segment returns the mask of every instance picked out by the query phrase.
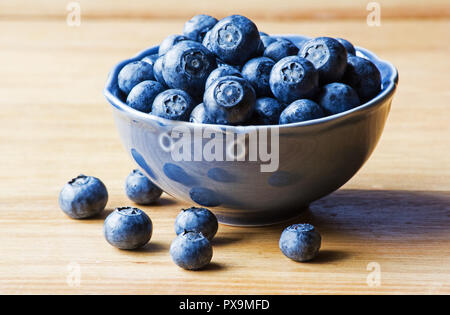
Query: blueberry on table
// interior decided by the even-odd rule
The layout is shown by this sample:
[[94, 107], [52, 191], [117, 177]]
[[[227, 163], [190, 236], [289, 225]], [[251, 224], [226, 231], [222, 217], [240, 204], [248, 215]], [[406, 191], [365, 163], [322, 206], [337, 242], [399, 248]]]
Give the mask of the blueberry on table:
[[308, 99], [301, 99], [295, 101], [284, 109], [280, 116], [279, 121], [279, 125], [300, 122], [321, 118], [326, 116], [322, 108], [316, 103]]
[[195, 105], [194, 100], [185, 91], [178, 89], [168, 89], [157, 95], [153, 103], [152, 108], [151, 114], [157, 116], [171, 120], [186, 121], [188, 120], [193, 109]]
[[167, 87], [167, 84], [164, 79], [162, 71], [163, 71], [163, 67], [164, 57], [160, 57], [154, 62], [153, 67], [154, 76], [156, 80], [156, 81], [160, 83], [163, 87]]
[[164, 58], [163, 69], [162, 73], [164, 78], [164, 80], [169, 87], [175, 89], [182, 89], [189, 93], [193, 98], [201, 98], [204, 92], [206, 81], [209, 75], [216, 67], [216, 57], [200, 43], [192, 41], [184, 41], [179, 43], [167, 52]]
[[159, 54], [158, 53], [154, 54], [146, 56], [140, 60], [146, 62], [153, 66], [155, 62], [159, 57]]
[[173, 35], [170, 35], [163, 40], [160, 45], [158, 53], [160, 57], [164, 55], [174, 46], [180, 42], [183, 41], [189, 40], [189, 38], [185, 36], [181, 35], [175, 35], [177, 34]]
[[342, 44], [345, 48], [347, 52], [347, 54], [354, 55], [356, 55], [356, 51], [352, 43], [351, 43], [345, 39], [341, 38], [336, 38], [336, 40]]
[[216, 216], [209, 210], [205, 208], [193, 207], [187, 209], [183, 209], [178, 215], [175, 221], [174, 225], [177, 236], [185, 231], [191, 231], [199, 233], [201, 232], [208, 240], [212, 240], [216, 233], [218, 229], [218, 222]]
[[206, 113], [203, 102], [202, 104], [198, 104], [192, 111], [190, 116], [189, 121], [193, 123], [206, 124], [213, 124], [214, 122], [213, 120], [209, 118], [209, 117]]
[[319, 73], [319, 79], [321, 84], [339, 81], [342, 77], [346, 69], [347, 61], [347, 52], [344, 46], [338, 40], [328, 37], [318, 37], [308, 41], [303, 45], [299, 55], [300, 56], [307, 59], [312, 62]]
[[210, 33], [207, 47], [217, 55], [222, 60], [229, 64], [236, 65], [240, 65], [253, 56], [254, 56], [258, 49], [260, 42], [260, 38], [258, 30], [255, 24], [246, 17], [238, 15], [232, 15], [221, 20], [212, 28]]
[[92, 217], [102, 212], [107, 204], [108, 196], [107, 189], [100, 179], [90, 176], [80, 175], [66, 183], [59, 194], [59, 206], [68, 216], [74, 219], [83, 219]]
[[204, 104], [206, 112], [216, 124], [235, 125], [245, 122], [253, 113], [256, 97], [254, 90], [250, 83], [246, 80], [242, 78], [234, 76], [226, 76], [218, 79], [210, 86], [209, 86], [204, 95]]
[[299, 51], [298, 47], [295, 45], [290, 41], [286, 39], [278, 39], [266, 47], [264, 51], [264, 56], [269, 58], [275, 61], [276, 62], [280, 60], [285, 57], [290, 56], [297, 55]]
[[312, 63], [306, 59], [296, 56], [290, 56], [282, 59], [276, 63], [272, 69], [269, 82], [273, 95], [282, 103], [288, 104], [298, 99], [309, 98], [313, 96], [317, 92], [319, 84], [319, 76], [317, 71]]
[[148, 80], [140, 83], [135, 86], [130, 92], [128, 96], [126, 101], [127, 105], [137, 110], [145, 113], [149, 113], [151, 111], [153, 102], [157, 95], [164, 91], [164, 87], [160, 83], [155, 81]]
[[211, 16], [203, 14], [200, 14], [195, 16], [185, 23], [183, 31], [184, 36], [190, 39], [198, 42], [202, 42], [206, 34], [218, 21], [217, 19]]
[[309, 224], [295, 224], [286, 228], [282, 233], [279, 242], [279, 246], [283, 254], [294, 261], [303, 262], [309, 261], [316, 257], [321, 246], [321, 236], [313, 226]]
[[255, 91], [257, 96], [271, 96], [272, 94], [269, 83], [270, 75], [272, 69], [275, 63], [272, 59], [265, 57], [257, 57], [249, 60], [243, 67], [241, 72], [243, 77], [251, 84]]
[[331, 83], [322, 87], [321, 91], [318, 97], [318, 101], [321, 107], [329, 114], [335, 114], [349, 110], [360, 105], [360, 101], [358, 96], [354, 89], [348, 85], [341, 83]]
[[156, 202], [160, 197], [163, 191], [152, 182], [139, 170], [135, 168], [127, 177], [125, 183], [125, 191], [128, 198], [138, 204], [147, 205]]
[[210, 263], [213, 255], [213, 249], [208, 239], [200, 233], [189, 231], [184, 231], [175, 238], [171, 244], [170, 249], [170, 254], [175, 264], [184, 269], [191, 270], [197, 270], [203, 268]]
[[232, 66], [226, 64], [222, 64], [224, 65], [221, 65], [210, 73], [206, 81], [205, 85], [205, 89], [206, 89], [216, 80], [221, 77], [228, 76], [233, 76], [242, 77], [241, 73], [239, 70]]
[[271, 125], [278, 124], [280, 115], [282, 111], [282, 106], [276, 99], [268, 97], [263, 97], [265, 98], [260, 98], [256, 100], [254, 112], [251, 121], [252, 123], [260, 125]]
[[151, 219], [142, 210], [131, 207], [123, 207], [117, 208], [106, 219], [104, 223], [104, 235], [109, 244], [120, 249], [129, 250], [136, 249], [142, 247], [148, 243], [152, 235], [153, 228]]
[[354, 56], [349, 55], [347, 68], [342, 81], [343, 82], [351, 86], [356, 91], [360, 98], [362, 104], [374, 98], [381, 90], [381, 76], [380, 72], [376, 66], [370, 61], [366, 59], [360, 57]]
[[124, 66], [121, 70], [118, 75], [118, 85], [121, 91], [128, 95], [131, 90], [135, 86], [139, 83], [146, 80], [154, 80], [153, 67], [149, 63], [142, 61], [134, 61]]

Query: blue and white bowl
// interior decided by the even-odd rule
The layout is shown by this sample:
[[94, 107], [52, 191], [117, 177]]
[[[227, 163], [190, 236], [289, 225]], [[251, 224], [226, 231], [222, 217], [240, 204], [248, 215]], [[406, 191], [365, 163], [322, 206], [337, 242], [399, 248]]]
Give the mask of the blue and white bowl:
[[[362, 48], [357, 48], [357, 55], [371, 60], [380, 70], [382, 78], [382, 90], [377, 97], [360, 106], [345, 112], [310, 121], [278, 126], [227, 126], [198, 124], [168, 120], [134, 110], [126, 105], [117, 84], [118, 73], [126, 64], [157, 52], [159, 47], [155, 46], [140, 53], [133, 58], [122, 61], [112, 69], [103, 94], [112, 106], [117, 127], [125, 149], [143, 172], [165, 192], [182, 201], [207, 207], [215, 213], [222, 224], [254, 226], [281, 222], [296, 216], [312, 202], [331, 193], [341, 187], [362, 167], [373, 151], [383, 131], [398, 81], [398, 72], [391, 63], [381, 60], [374, 53]], [[278, 151], [275, 145], [273, 152], [279, 151], [277, 171], [261, 172], [261, 166], [269, 164], [261, 159], [251, 160], [248, 154], [241, 156], [244, 161], [208, 161], [202, 156], [195, 158], [195, 152], [202, 152], [210, 139], [205, 139], [194, 143], [194, 135], [205, 130], [221, 133], [224, 138], [239, 135], [247, 138], [256, 133], [260, 135], [267, 134], [275, 137], [278, 131]], [[177, 144], [192, 148], [189, 157], [181, 161], [172, 154]], [[300, 36], [287, 35], [282, 37], [289, 39], [299, 46], [308, 38]], [[193, 136], [173, 139], [173, 130], [183, 130]], [[269, 136], [268, 153], [273, 148]], [[261, 141], [257, 144], [264, 147], [266, 143]], [[244, 147], [251, 150], [247, 142]]]

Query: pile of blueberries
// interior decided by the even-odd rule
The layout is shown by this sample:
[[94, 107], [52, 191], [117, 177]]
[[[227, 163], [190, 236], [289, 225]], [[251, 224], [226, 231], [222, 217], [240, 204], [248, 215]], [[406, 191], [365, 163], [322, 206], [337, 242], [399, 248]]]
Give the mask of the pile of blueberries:
[[[210, 263], [213, 255], [211, 242], [218, 230], [218, 222], [216, 217], [209, 209], [192, 207], [188, 209], [182, 209], [176, 218], [174, 226], [177, 237], [171, 242], [170, 253], [173, 261], [182, 268], [189, 270], [195, 270], [202, 269]], [[133, 250], [143, 247], [150, 241], [153, 230], [153, 224], [149, 216], [143, 211], [137, 208], [128, 206], [116, 208], [105, 220], [103, 229], [105, 238], [109, 244], [123, 250]], [[108, 193], [106, 187], [100, 179], [90, 176], [80, 175], [65, 184], [59, 195], [59, 204], [64, 213], [74, 219], [87, 219], [98, 215], [104, 210], [108, 200]], [[308, 261], [316, 257], [321, 245], [321, 237], [314, 227], [308, 224], [295, 224], [288, 227], [283, 231], [279, 243], [280, 250], [288, 257], [299, 262]], [[133, 170], [127, 178], [125, 184], [125, 190], [128, 198], [138, 204], [151, 204], [157, 202], [163, 191], [155, 185], [139, 170]]]
[[269, 125], [295, 123], [319, 118], [349, 110], [372, 99], [381, 91], [381, 75], [376, 66], [367, 59], [357, 56], [352, 43], [340, 38], [320, 37], [303, 42], [300, 49], [292, 42], [284, 38], [271, 36], [258, 30], [255, 24], [246, 17], [238, 15], [229, 16], [219, 21], [209, 15], [198, 15], [186, 22], [182, 35], [171, 35], [160, 44], [158, 53], [130, 63], [122, 68], [118, 76], [118, 86], [127, 105], [139, 111], [172, 120], [209, 124], [238, 125]]

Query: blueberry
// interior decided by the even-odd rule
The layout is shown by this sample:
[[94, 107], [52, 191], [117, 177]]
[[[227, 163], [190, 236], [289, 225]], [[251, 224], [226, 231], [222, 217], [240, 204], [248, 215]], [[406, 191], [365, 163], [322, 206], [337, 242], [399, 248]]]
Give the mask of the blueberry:
[[183, 35], [190, 39], [198, 42], [202, 42], [206, 34], [218, 21], [217, 19], [208, 15], [200, 14], [195, 16], [185, 23], [183, 31]]
[[136, 169], [130, 173], [126, 179], [125, 186], [125, 191], [128, 198], [138, 204], [146, 205], [153, 203], [158, 200], [162, 193], [162, 190], [149, 180], [142, 172]]
[[131, 91], [128, 96], [126, 101], [127, 105], [139, 111], [147, 113], [151, 112], [153, 101], [157, 95], [164, 91], [164, 87], [159, 83], [155, 81], [148, 80], [140, 83], [135, 86]]
[[380, 72], [376, 66], [370, 61], [366, 59], [360, 57], [354, 56], [349, 55], [347, 68], [342, 81], [343, 82], [351, 86], [356, 91], [360, 98], [362, 103], [366, 102], [377, 96], [381, 89], [381, 76]]
[[213, 120], [209, 118], [205, 111], [204, 104], [202, 103], [200, 104], [198, 104], [192, 111], [190, 116], [189, 121], [193, 123], [206, 124], [213, 124], [214, 122]]
[[321, 118], [325, 116], [323, 109], [316, 103], [310, 100], [306, 99], [301, 99], [295, 101], [284, 109], [280, 116], [279, 124], [286, 124], [305, 121]]
[[139, 83], [146, 80], [154, 80], [153, 67], [149, 63], [142, 61], [134, 61], [124, 66], [121, 70], [118, 75], [118, 85], [121, 91], [128, 95], [131, 90], [135, 86]]
[[360, 105], [360, 101], [358, 96], [354, 89], [347, 85], [342, 83], [331, 83], [322, 87], [321, 91], [318, 97], [318, 101], [321, 107], [329, 114], [335, 114], [349, 110]]
[[206, 112], [216, 124], [229, 124], [234, 125], [242, 123], [251, 117], [254, 107], [256, 99], [256, 96], [253, 88], [249, 82], [242, 78], [234, 76], [227, 76], [217, 79], [206, 91], [204, 97], [204, 104]]
[[209, 30], [205, 35], [202, 41], [203, 46], [204, 46], [209, 50], [211, 51], [212, 47], [211, 42], [211, 30]]
[[208, 239], [200, 233], [189, 231], [185, 231], [178, 235], [173, 241], [170, 247], [170, 253], [173, 261], [180, 267], [189, 270], [197, 270], [202, 268], [209, 264], [213, 255], [212, 247]]
[[353, 44], [346, 40], [342, 38], [336, 38], [336, 40], [342, 44], [345, 48], [347, 52], [347, 54], [354, 55], [356, 55], [356, 52], [354, 47]]
[[279, 243], [279, 246], [284, 255], [295, 261], [302, 262], [311, 260], [317, 256], [321, 245], [321, 236], [311, 224], [295, 224], [288, 227], [282, 232]]
[[187, 121], [195, 105], [194, 101], [185, 91], [177, 89], [169, 89], [157, 95], [153, 103], [152, 108], [151, 114], [168, 119], [174, 120]]
[[165, 81], [170, 88], [182, 89], [186, 91], [192, 96], [196, 98], [200, 98], [203, 95], [206, 81], [209, 75], [216, 67], [216, 59], [214, 55], [200, 43], [192, 41], [183, 41], [173, 47], [164, 57], [163, 76]]
[[176, 234], [178, 235], [184, 232], [185, 230], [199, 233], [201, 232], [208, 240], [212, 240], [216, 233], [218, 229], [218, 222], [216, 216], [209, 210], [205, 208], [192, 207], [187, 209], [183, 209], [178, 215], [175, 221], [175, 225], [174, 225]]
[[263, 56], [265, 48], [264, 44], [260, 39], [258, 46], [258, 47], [254, 55], [253, 56], [254, 58], [258, 57]]
[[287, 104], [299, 99], [312, 97], [316, 92], [318, 88], [319, 75], [313, 64], [306, 59], [295, 56], [290, 56], [282, 59], [276, 63], [272, 69], [270, 76], [270, 84], [271, 90], [275, 97], [281, 102]]
[[189, 40], [189, 38], [185, 36], [179, 35], [171, 35], [167, 37], [160, 43], [159, 50], [158, 52], [160, 57], [164, 55], [174, 46], [180, 42], [183, 41]]
[[268, 36], [261, 36], [261, 42], [262, 42], [264, 46], [264, 50], [265, 49], [271, 44], [277, 41], [278, 40], [274, 37]]
[[102, 212], [107, 204], [108, 194], [106, 187], [98, 178], [90, 176], [80, 175], [67, 183], [66, 182], [59, 195], [59, 206], [68, 216], [74, 219], [83, 219], [92, 217]]
[[209, 41], [210, 49], [220, 58], [229, 64], [236, 65], [241, 65], [257, 52], [260, 41], [259, 33], [255, 24], [246, 17], [238, 15], [232, 15], [220, 20], [211, 30]]
[[285, 57], [290, 56], [297, 55], [299, 51], [298, 47], [294, 45], [291, 41], [284, 39], [278, 39], [266, 47], [264, 51], [264, 56], [270, 58], [276, 62], [280, 60]]
[[319, 79], [321, 84], [323, 84], [338, 81], [342, 78], [346, 69], [347, 61], [347, 53], [345, 47], [338, 41], [329, 37], [318, 37], [308, 41], [303, 45], [299, 55], [304, 58], [305, 58], [312, 62], [319, 73]]
[[235, 67], [225, 64], [223, 64], [211, 72], [206, 81], [205, 86], [206, 89], [216, 80], [221, 77], [228, 76], [233, 76], [242, 77], [242, 76], [239, 70], [238, 71]]
[[261, 37], [264, 36], [269, 36], [269, 34], [261, 31], [260, 30], [259, 34]]
[[270, 73], [275, 63], [272, 59], [265, 57], [259, 57], [250, 60], [246, 63], [242, 69], [242, 75], [253, 87], [255, 91], [257, 96], [270, 96], [272, 95], [269, 82], [270, 77]]
[[151, 238], [153, 228], [151, 219], [140, 209], [129, 207], [118, 208], [107, 217], [104, 223], [104, 235], [109, 244], [120, 249], [130, 250], [140, 248], [147, 244]]
[[275, 98], [263, 97], [265, 98], [260, 98], [256, 100], [255, 108], [254, 113], [252, 118], [252, 122], [256, 124], [267, 125], [271, 125], [278, 124], [280, 115], [282, 111], [282, 106]]
[[140, 60], [146, 62], [153, 66], [155, 62], [159, 57], [159, 54], [153, 54], [151, 55], [146, 56]]
[[167, 87], [167, 84], [164, 79], [162, 71], [163, 71], [163, 67], [164, 57], [159, 57], [154, 63], [153, 68], [155, 80], [165, 87]]

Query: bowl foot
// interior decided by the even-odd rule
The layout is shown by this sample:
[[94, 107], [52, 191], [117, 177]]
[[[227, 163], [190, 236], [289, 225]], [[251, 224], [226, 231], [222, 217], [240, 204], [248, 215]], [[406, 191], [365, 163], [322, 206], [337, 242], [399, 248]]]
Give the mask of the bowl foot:
[[236, 216], [237, 217], [232, 217], [228, 215], [221, 215], [220, 213], [221, 211], [216, 212], [216, 216], [219, 222], [220, 223], [225, 225], [243, 227], [255, 227], [268, 226], [280, 224], [289, 221], [293, 220], [299, 217], [308, 209], [309, 205], [299, 207], [283, 213], [283, 215], [273, 216], [269, 217], [259, 212], [257, 214], [250, 216], [249, 213], [245, 213], [242, 217]]

